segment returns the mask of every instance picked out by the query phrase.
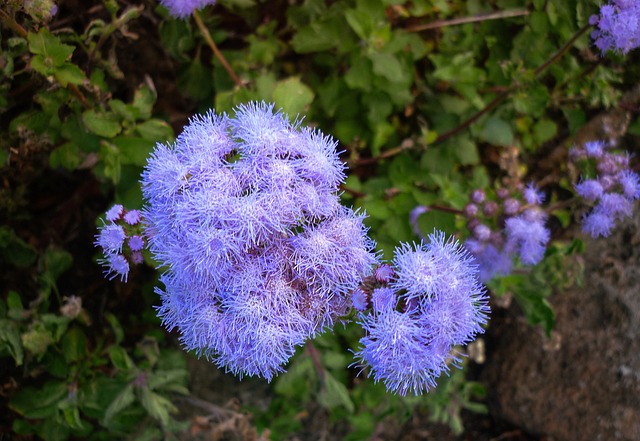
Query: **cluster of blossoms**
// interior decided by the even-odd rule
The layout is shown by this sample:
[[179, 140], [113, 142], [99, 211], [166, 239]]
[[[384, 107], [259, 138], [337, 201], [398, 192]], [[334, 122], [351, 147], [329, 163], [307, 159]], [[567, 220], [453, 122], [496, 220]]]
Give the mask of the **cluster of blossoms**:
[[469, 254], [454, 241], [446, 241], [443, 233], [435, 233], [429, 236], [429, 241], [413, 246], [406, 244], [396, 249], [393, 266], [381, 265], [353, 294], [353, 306], [360, 311], [359, 320], [367, 334], [360, 340], [362, 346], [355, 355], [361, 367], [369, 366], [375, 381], [383, 381], [388, 389], [403, 396], [409, 393], [419, 394], [435, 386], [435, 380], [452, 365], [458, 367], [460, 360], [454, 346], [467, 344], [483, 331], [482, 325], [486, 323], [489, 310], [485, 293], [478, 280], [477, 268]]
[[106, 222], [100, 228], [94, 245], [101, 247], [105, 256], [98, 261], [106, 268], [105, 274], [111, 279], [119, 276], [121, 280], [126, 281], [130, 270], [130, 264], [136, 265], [142, 263], [144, 259], [142, 253], [145, 246], [145, 240], [142, 233], [141, 212], [137, 210], [127, 210], [121, 205], [117, 204], [106, 212]]
[[339, 204], [338, 188], [344, 177], [344, 167], [336, 152], [336, 142], [321, 133], [289, 121], [286, 115], [273, 111], [273, 105], [253, 103], [236, 108], [235, 118], [211, 113], [193, 119], [173, 145], [158, 145], [149, 160], [142, 177], [143, 193], [148, 205], [144, 212], [151, 252], [166, 270], [161, 279], [166, 288], [158, 291], [163, 302], [158, 312], [167, 328], [178, 328], [184, 345], [201, 353], [237, 375], [256, 375], [270, 379], [280, 371], [299, 345], [330, 326], [350, 310], [350, 293], [371, 271], [377, 259], [360, 214]]
[[616, 222], [632, 215], [634, 201], [640, 197], [640, 177], [629, 169], [629, 154], [617, 154], [609, 150], [604, 142], [596, 141], [586, 142], [583, 146], [571, 148], [570, 157], [576, 162], [586, 162], [587, 166], [595, 164], [597, 174], [595, 178], [582, 179], [575, 187], [578, 194], [591, 203], [595, 203], [592, 209], [582, 218], [582, 229], [593, 237], [608, 236]]
[[[505, 187], [496, 190], [497, 201], [488, 199], [484, 191], [476, 190], [471, 193], [469, 202], [463, 212], [468, 221], [467, 225], [472, 236], [464, 242], [466, 247], [476, 259], [480, 270], [480, 280], [487, 281], [496, 275], [507, 275], [511, 270], [514, 258], [518, 257], [523, 265], [534, 265], [542, 261], [550, 235], [549, 231], [545, 226], [547, 216], [540, 206], [545, 196], [531, 184], [523, 189], [520, 197], [513, 196]], [[500, 229], [495, 231], [490, 228], [489, 223], [497, 224]]]
[[169, 13], [174, 17], [179, 18], [185, 18], [192, 14], [195, 10], [204, 8], [205, 6], [214, 4], [216, 0], [160, 0], [161, 4], [168, 9]]
[[637, 0], [614, 0], [613, 3], [602, 6], [599, 15], [595, 15], [591, 16], [589, 22], [595, 29], [591, 35], [595, 45], [603, 54], [609, 50], [614, 50], [626, 54], [631, 50], [640, 46], [640, 2]]
[[[182, 343], [237, 375], [259, 376], [269, 380], [278, 374], [300, 344], [346, 317], [354, 306], [367, 335], [361, 341], [363, 347], [356, 355], [362, 367], [370, 366], [376, 380], [383, 380], [389, 389], [400, 394], [424, 392], [434, 385], [435, 379], [460, 359], [451, 353], [454, 346], [466, 344], [480, 332], [487, 319], [487, 300], [477, 278], [477, 269], [466, 252], [453, 242], [446, 242], [442, 233], [431, 236], [431, 243], [397, 249], [393, 267], [380, 263], [363, 222], [364, 215], [340, 205], [338, 190], [345, 176], [333, 139], [303, 126], [266, 104], [252, 103], [238, 107], [233, 117], [211, 113], [193, 118], [173, 145], [157, 145], [143, 173], [142, 186], [147, 205], [143, 212], [148, 247], [164, 273], [160, 276], [165, 289], [156, 289], [162, 302], [157, 311], [168, 329], [179, 329]], [[121, 251], [123, 239], [112, 239], [114, 226], [105, 226], [97, 243], [108, 253]], [[111, 222], [127, 216], [118, 205], [106, 216]], [[127, 235], [121, 229], [118, 237]]]

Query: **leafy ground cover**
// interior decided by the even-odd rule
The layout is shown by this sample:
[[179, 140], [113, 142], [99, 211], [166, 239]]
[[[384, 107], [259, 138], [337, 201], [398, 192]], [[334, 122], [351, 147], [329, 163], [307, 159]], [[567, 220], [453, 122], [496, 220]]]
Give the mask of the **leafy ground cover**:
[[[632, 417], [640, 406], [632, 398], [590, 406], [601, 397], [585, 392], [591, 380], [578, 375], [583, 371], [617, 377], [608, 390], [637, 391], [637, 359], [625, 357], [623, 347], [637, 347], [633, 326], [639, 314], [633, 295], [638, 227], [628, 223], [611, 238], [586, 243], [579, 224], [597, 202], [576, 194], [576, 184], [606, 173], [590, 155], [572, 156], [571, 148], [599, 140], [633, 172], [639, 132], [638, 51], [602, 53], [589, 37], [601, 4], [591, 0], [555, 0], [279, 1], [226, 0], [177, 20], [155, 1], [3, 1], [1, 10], [0, 95], [0, 358], [0, 433], [10, 439], [543, 439], [548, 434], [556, 439], [638, 438]], [[349, 170], [341, 201], [368, 213], [366, 224], [384, 259], [391, 259], [398, 242], [410, 242], [439, 229], [462, 240], [479, 239], [478, 223], [502, 235], [506, 214], [495, 207], [507, 198], [518, 199], [531, 182], [544, 195], [539, 205], [550, 238], [536, 266], [516, 258], [506, 273], [486, 280], [493, 312], [486, 336], [465, 349], [463, 367], [438, 380], [439, 387], [422, 396], [397, 397], [351, 364], [363, 329], [343, 325], [300, 348], [283, 373], [270, 383], [257, 379], [238, 380], [179, 348], [176, 333], [165, 332], [156, 316], [158, 276], [151, 254], [145, 252], [146, 264], [132, 267], [127, 282], [105, 280], [94, 241], [104, 212], [116, 202], [132, 208], [143, 206], [139, 175], [156, 143], [172, 142], [192, 115], [214, 109], [227, 112], [251, 100], [270, 102], [335, 137]], [[575, 406], [575, 413], [544, 413], [549, 398]], [[562, 415], [585, 431], [567, 432], [553, 417]], [[602, 424], [588, 427], [585, 422], [598, 417]], [[481, 214], [468, 214], [470, 201]]]

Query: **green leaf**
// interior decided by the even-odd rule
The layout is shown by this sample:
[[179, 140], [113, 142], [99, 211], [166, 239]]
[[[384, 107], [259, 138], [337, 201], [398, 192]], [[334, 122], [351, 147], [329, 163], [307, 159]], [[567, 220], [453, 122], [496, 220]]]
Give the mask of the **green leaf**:
[[65, 87], [69, 84], [79, 85], [83, 83], [86, 79], [84, 72], [77, 66], [71, 63], [65, 63], [60, 66], [55, 68], [54, 72], [54, 76], [63, 87]]
[[36, 250], [23, 240], [10, 228], [6, 226], [0, 226], [0, 261], [4, 261], [20, 268], [25, 268], [33, 264], [36, 258]]
[[33, 54], [42, 55], [44, 59], [44, 64], [52, 67], [56, 66], [60, 66], [66, 62], [70, 57], [74, 50], [74, 47], [61, 43], [59, 38], [51, 34], [46, 27], [41, 27], [38, 33], [29, 32], [27, 36], [29, 44], [29, 49]]
[[86, 343], [86, 338], [83, 332], [77, 327], [73, 327], [66, 332], [61, 341], [62, 350], [66, 361], [68, 363], [78, 362], [85, 357], [87, 350]]
[[145, 84], [143, 84], [135, 91], [133, 100], [131, 104], [138, 112], [137, 118], [142, 119], [146, 119], [150, 118], [152, 110], [157, 98], [157, 93]]
[[170, 421], [170, 412], [176, 412], [177, 408], [166, 398], [149, 390], [147, 387], [141, 389], [141, 395], [140, 399], [143, 406], [150, 416], [159, 421], [163, 426], [167, 426]]
[[12, 356], [17, 366], [22, 365], [24, 358], [24, 353], [21, 341], [20, 333], [16, 324], [15, 321], [7, 319], [0, 319], [0, 354], [5, 350]]
[[349, 413], [353, 413], [355, 409], [353, 402], [345, 385], [337, 381], [329, 372], [325, 370], [324, 375], [323, 387], [318, 397], [318, 402], [329, 410], [335, 409], [339, 407], [344, 407]]
[[116, 345], [108, 347], [109, 356], [112, 363], [116, 368], [125, 371], [127, 371], [135, 367], [135, 365], [125, 350], [120, 346], [114, 346]]
[[371, 15], [367, 12], [359, 9], [350, 9], [345, 12], [345, 18], [355, 33], [363, 40], [367, 40], [371, 33], [373, 28], [373, 19]]
[[158, 119], [151, 119], [141, 123], [137, 124], [135, 130], [143, 139], [155, 143], [172, 141], [175, 137], [172, 127], [165, 121]]
[[127, 384], [118, 394], [109, 405], [106, 410], [104, 415], [103, 422], [105, 426], [108, 426], [111, 420], [119, 413], [132, 404], [135, 400], [134, 388], [132, 384]]
[[35, 419], [55, 416], [57, 412], [58, 404], [67, 397], [68, 393], [67, 385], [63, 382], [48, 382], [40, 389], [28, 386], [20, 389], [10, 402], [9, 407], [26, 418], [31, 418]]
[[106, 316], [107, 321], [109, 322], [115, 335], [115, 342], [117, 346], [123, 341], [124, 337], [124, 331], [120, 323], [115, 315], [109, 312]]
[[376, 74], [384, 77], [393, 83], [404, 83], [407, 73], [398, 59], [394, 54], [382, 52], [368, 54], [369, 59], [372, 61], [373, 71]]
[[88, 110], [82, 113], [82, 119], [87, 129], [91, 132], [102, 137], [111, 138], [115, 137], [122, 129], [119, 119], [113, 112], [97, 112], [93, 110]]
[[513, 144], [514, 136], [511, 125], [502, 119], [496, 116], [493, 116], [487, 119], [478, 136], [479, 139], [490, 144], [498, 146], [509, 146]]
[[535, 141], [539, 144], [542, 144], [552, 139], [556, 136], [558, 127], [554, 121], [547, 119], [542, 119], [535, 124], [533, 128], [534, 133], [533, 133]]
[[139, 166], [145, 166], [150, 155], [154, 147], [155, 143], [145, 139], [136, 137], [118, 136], [112, 140], [113, 144], [118, 148], [120, 155], [119, 155], [121, 164], [131, 164]]
[[81, 163], [82, 159], [79, 147], [74, 142], [67, 142], [52, 151], [49, 157], [49, 166], [53, 169], [60, 168], [64, 168], [68, 170], [75, 170]]
[[278, 81], [273, 93], [273, 99], [277, 107], [282, 107], [282, 109], [292, 117], [305, 113], [314, 98], [314, 93], [310, 88], [300, 81], [299, 77], [292, 77], [284, 80]]

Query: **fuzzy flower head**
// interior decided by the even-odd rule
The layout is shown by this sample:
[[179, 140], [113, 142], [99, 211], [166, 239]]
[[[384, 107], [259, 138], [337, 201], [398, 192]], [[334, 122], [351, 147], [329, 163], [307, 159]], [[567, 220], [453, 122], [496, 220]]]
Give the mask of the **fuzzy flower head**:
[[601, 7], [599, 15], [595, 15], [590, 18], [590, 22], [595, 28], [591, 35], [595, 45], [603, 54], [610, 50], [614, 50], [623, 54], [627, 53], [631, 50], [640, 46], [640, 2], [633, 0], [614, 0], [614, 1]]
[[629, 168], [630, 157], [628, 153], [617, 153], [607, 148], [605, 143], [598, 141], [591, 141], [582, 146], [572, 148], [572, 156], [574, 160], [582, 160], [587, 159], [592, 162], [598, 174], [592, 178], [583, 180], [575, 186], [577, 194], [593, 206], [582, 218], [582, 230], [594, 238], [609, 236], [616, 223], [632, 215], [634, 201], [640, 197], [640, 177]]
[[237, 107], [233, 116], [210, 113], [194, 117], [173, 145], [157, 145], [142, 175], [143, 194], [148, 204], [143, 213], [152, 254], [165, 270], [159, 313], [168, 329], [177, 328], [186, 347], [202, 354], [236, 375], [256, 375], [270, 380], [279, 373], [297, 346], [329, 327], [353, 307], [367, 308], [368, 297], [354, 291], [378, 261], [363, 223], [364, 215], [339, 205], [338, 189], [344, 178], [344, 166], [338, 156], [335, 141], [319, 132], [302, 126], [266, 103], [252, 103]]
[[216, 0], [160, 0], [161, 4], [168, 9], [169, 13], [174, 17], [183, 19], [187, 17], [192, 14], [195, 10], [204, 8], [205, 6], [214, 4]]
[[436, 379], [452, 365], [456, 366], [459, 360], [454, 351], [454, 346], [467, 344], [483, 331], [482, 325], [486, 323], [489, 310], [486, 295], [478, 279], [478, 272], [471, 256], [456, 241], [446, 240], [443, 233], [437, 232], [429, 236], [429, 242], [411, 246], [404, 245], [396, 249], [396, 256], [394, 260], [395, 276], [388, 288], [378, 288], [373, 291], [373, 312], [360, 315], [360, 321], [366, 334], [361, 340], [361, 349], [355, 354], [362, 367], [369, 366], [375, 381], [383, 381], [390, 391], [403, 395], [410, 393], [419, 394], [433, 387]]

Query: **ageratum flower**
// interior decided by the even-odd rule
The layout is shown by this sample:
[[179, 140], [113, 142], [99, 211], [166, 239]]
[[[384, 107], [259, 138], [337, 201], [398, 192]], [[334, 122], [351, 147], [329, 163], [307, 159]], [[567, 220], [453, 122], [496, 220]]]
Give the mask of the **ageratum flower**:
[[365, 277], [370, 276], [377, 259], [363, 223], [363, 215], [340, 205], [337, 189], [344, 179], [344, 166], [337, 153], [335, 141], [320, 132], [290, 121], [287, 115], [274, 111], [274, 105], [252, 103], [237, 107], [234, 116], [218, 115], [212, 112], [193, 118], [174, 144], [156, 146], [143, 173], [142, 184], [147, 206], [143, 213], [151, 252], [165, 270], [161, 279], [166, 288], [158, 290], [162, 303], [158, 310], [165, 326], [170, 329], [177, 328], [187, 349], [196, 351], [237, 375], [260, 376], [269, 380], [280, 371], [298, 346], [325, 329], [350, 310], [353, 291]]
[[589, 161], [594, 162], [598, 175], [590, 179], [584, 179], [579, 183], [575, 185], [576, 192], [584, 199], [594, 204], [591, 210], [582, 217], [582, 230], [595, 238], [610, 235], [616, 223], [632, 215], [634, 202], [640, 197], [640, 176], [629, 169], [629, 155], [612, 152], [605, 143], [598, 141], [591, 141], [582, 146], [572, 148], [570, 152], [571, 157], [577, 161]]
[[[362, 346], [355, 355], [361, 367], [369, 366], [375, 381], [383, 381], [388, 390], [403, 395], [410, 393], [419, 394], [433, 387], [437, 378], [452, 365], [458, 367], [460, 360], [454, 346], [467, 344], [483, 331], [482, 325], [486, 323], [489, 310], [487, 297], [478, 279], [478, 271], [472, 257], [456, 241], [446, 240], [443, 233], [437, 232], [429, 236], [429, 242], [411, 246], [407, 244], [397, 248], [394, 262], [395, 276], [388, 288], [379, 288], [374, 291], [373, 298], [374, 307], [372, 312], [360, 314], [359, 319], [367, 334], [360, 340]], [[399, 296], [398, 301], [389, 291], [395, 291]]]
[[610, 50], [614, 50], [625, 54], [631, 50], [640, 46], [640, 3], [636, 0], [614, 0], [614, 1], [601, 7], [599, 15], [593, 15], [588, 22], [596, 28], [591, 35], [595, 45], [603, 54]]
[[214, 4], [216, 0], [160, 0], [161, 4], [166, 7], [171, 15], [177, 18], [185, 18], [192, 14], [195, 10], [204, 8], [205, 6]]

